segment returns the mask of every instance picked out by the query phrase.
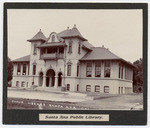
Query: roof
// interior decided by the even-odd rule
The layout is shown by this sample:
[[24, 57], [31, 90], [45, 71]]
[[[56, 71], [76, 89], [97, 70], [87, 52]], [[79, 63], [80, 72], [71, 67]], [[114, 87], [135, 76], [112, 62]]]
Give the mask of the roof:
[[29, 62], [30, 60], [30, 55], [28, 55], [14, 60], [11, 61], [13, 62]]
[[33, 38], [28, 40], [29, 42], [34, 41], [41, 40], [46, 41], [47, 39], [41, 30], [40, 28], [40, 30]]
[[44, 43], [38, 46], [36, 46], [40, 48], [45, 47], [53, 47], [62, 46], [63, 47], [67, 45], [64, 43], [54, 42], [56, 43]]
[[90, 51], [92, 50], [91, 47], [95, 47], [87, 41], [83, 41], [82, 49], [83, 48], [84, 48]]
[[110, 51], [107, 49], [103, 47], [91, 47], [91, 50], [93, 50], [89, 52], [84, 56], [80, 59], [80, 61], [95, 60], [120, 60], [128, 64], [133, 67], [134, 67], [133, 64], [128, 62], [114, 54]]
[[83, 40], [83, 41], [87, 41], [88, 40], [84, 38], [76, 27], [75, 26], [71, 29], [68, 29], [63, 31], [57, 34], [61, 37], [64, 38], [74, 37], [77, 37]]

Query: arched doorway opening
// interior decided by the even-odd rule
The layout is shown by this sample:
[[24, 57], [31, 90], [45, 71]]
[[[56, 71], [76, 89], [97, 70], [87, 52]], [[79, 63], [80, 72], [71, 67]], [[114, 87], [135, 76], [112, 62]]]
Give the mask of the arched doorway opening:
[[43, 72], [40, 72], [39, 75], [39, 86], [42, 86], [43, 82]]
[[55, 71], [53, 69], [49, 69], [46, 74], [46, 86], [49, 87], [53, 87], [55, 83]]
[[61, 87], [62, 85], [62, 73], [60, 71], [58, 74], [58, 87]]

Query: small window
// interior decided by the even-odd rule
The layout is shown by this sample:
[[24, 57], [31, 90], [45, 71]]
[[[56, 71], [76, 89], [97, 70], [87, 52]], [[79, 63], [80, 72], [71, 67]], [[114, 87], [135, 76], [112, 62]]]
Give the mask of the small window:
[[95, 87], [95, 92], [100, 92], [100, 87], [101, 86], [97, 85]]
[[67, 84], [67, 89], [65, 90], [69, 91], [70, 89], [70, 84]]
[[78, 49], [78, 54], [82, 53], [81, 52], [81, 42], [79, 42]]
[[22, 75], [26, 75], [26, 64], [23, 64], [23, 70]]
[[88, 77], [92, 77], [92, 63], [87, 63], [86, 72], [86, 76]]
[[79, 75], [79, 65], [77, 65], [77, 78]]
[[52, 35], [52, 42], [55, 42], [55, 35]]
[[86, 85], [86, 92], [91, 92], [91, 85]]
[[37, 53], [37, 44], [34, 44], [33, 56], [34, 55], [38, 54]]
[[17, 67], [17, 75], [21, 75], [21, 64], [18, 64]]
[[105, 65], [104, 70], [104, 76], [106, 77], [110, 77], [110, 62], [108, 61], [104, 63], [104, 67]]
[[77, 91], [79, 91], [79, 84], [77, 84]]
[[109, 86], [104, 86], [104, 93], [109, 93]]
[[68, 65], [67, 70], [67, 76], [71, 76], [71, 65]]
[[69, 46], [68, 53], [72, 53], [72, 41], [69, 41]]
[[33, 75], [36, 75], [36, 65], [33, 65]]
[[21, 87], [25, 87], [25, 83], [26, 82], [22, 81]]
[[101, 63], [95, 63], [95, 77], [101, 77]]
[[16, 87], [19, 87], [19, 81], [16, 81]]

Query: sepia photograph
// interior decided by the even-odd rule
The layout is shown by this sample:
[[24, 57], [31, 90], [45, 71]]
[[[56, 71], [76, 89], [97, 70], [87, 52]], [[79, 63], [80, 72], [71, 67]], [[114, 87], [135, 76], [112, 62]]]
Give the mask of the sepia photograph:
[[7, 109], [45, 109], [80, 110], [143, 110], [143, 95], [142, 91], [143, 85], [143, 73], [142, 68], [143, 64], [142, 53], [142, 10], [80, 10], [68, 10], [46, 9], [42, 10], [38, 9], [16, 9], [8, 9], [8, 71], [11, 73], [8, 73], [8, 104]]
[[[89, 4], [43, 4], [6, 4], [4, 12], [5, 29], [4, 30], [4, 55], [6, 60], [6, 74], [4, 68], [4, 89], [3, 93], [4, 97], [3, 101], [4, 105], [3, 108], [4, 110], [3, 117], [6, 124], [13, 123], [36, 124], [46, 122], [44, 123], [55, 124], [55, 123], [64, 124], [60, 121], [72, 121], [76, 124], [89, 124], [94, 121], [98, 124], [145, 124], [146, 120], [147, 99], [146, 95], [147, 91], [147, 33], [147, 4], [92, 4], [93, 6]], [[11, 118], [6, 117], [11, 114]], [[140, 119], [140, 114], [144, 118]], [[121, 119], [116, 119], [117, 115]]]

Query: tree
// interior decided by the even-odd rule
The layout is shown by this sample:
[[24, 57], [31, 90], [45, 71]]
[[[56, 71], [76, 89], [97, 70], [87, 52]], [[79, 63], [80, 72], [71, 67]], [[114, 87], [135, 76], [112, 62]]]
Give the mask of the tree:
[[12, 80], [13, 68], [13, 64], [10, 58], [8, 56], [7, 59], [8, 57], [7, 61], [8, 65], [7, 66], [7, 80], [8, 82]]
[[133, 83], [134, 87], [137, 86], [141, 86], [139, 87], [143, 86], [143, 59], [140, 58], [139, 60], [136, 60], [133, 64], [135, 67], [133, 71]]

